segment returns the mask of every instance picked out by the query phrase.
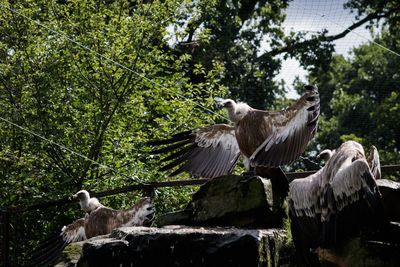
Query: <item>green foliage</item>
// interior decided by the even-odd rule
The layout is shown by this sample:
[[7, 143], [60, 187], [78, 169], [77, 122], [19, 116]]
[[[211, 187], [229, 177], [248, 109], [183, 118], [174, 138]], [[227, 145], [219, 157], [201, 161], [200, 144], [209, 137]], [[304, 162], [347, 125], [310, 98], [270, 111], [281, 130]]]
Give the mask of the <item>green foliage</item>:
[[[21, 1], [11, 4], [6, 1], [1, 3], [47, 26], [42, 27], [19, 15], [3, 8], [0, 17], [0, 107], [2, 117], [52, 141], [46, 141], [1, 120], [0, 134], [1, 146], [0, 154], [2, 178], [0, 184], [1, 195], [0, 206], [5, 207], [30, 204], [69, 196], [83, 188], [93, 191], [102, 191], [132, 184], [142, 181], [157, 181], [164, 180], [156, 170], [159, 164], [149, 156], [149, 148], [145, 143], [152, 139], [164, 137], [174, 132], [196, 127], [208, 121], [212, 123], [214, 118], [199, 108], [197, 102], [210, 108], [214, 97], [226, 94], [225, 88], [219, 84], [223, 67], [216, 61], [206, 69], [199, 63], [204, 78], [201, 83], [194, 84], [189, 81], [188, 77], [190, 55], [183, 53], [178, 55], [171, 50], [164, 49], [168, 26], [174, 22], [181, 11], [181, 3], [174, 1], [133, 2], [129, 1], [44, 1]], [[18, 246], [13, 247], [12, 254], [21, 257], [39, 240], [44, 238], [43, 233], [53, 232], [82, 214], [75, 204], [58, 208], [26, 212], [13, 219], [14, 239]], [[156, 196], [156, 206], [161, 212], [182, 207], [192, 192], [192, 188], [159, 190]], [[103, 203], [115, 208], [125, 208], [134, 204], [139, 197], [138, 193], [100, 199]]]
[[[397, 72], [400, 64], [400, 57], [395, 55], [390, 51], [379, 46], [374, 43], [367, 43], [354, 49], [351, 57], [346, 59], [341, 56], [335, 56], [326, 72], [316, 71], [311, 73], [310, 79], [320, 86], [323, 118], [320, 122], [320, 129], [317, 140], [320, 148], [335, 148], [345, 141], [352, 140], [360, 142], [367, 148], [371, 145], [375, 145], [380, 152], [382, 164], [391, 164], [399, 162], [400, 136], [398, 132], [400, 126], [398, 118], [400, 113], [399, 104], [399, 91], [400, 77]], [[399, 51], [399, 34], [393, 35], [385, 28], [373, 41], [393, 51]]]
[[[282, 47], [284, 36], [282, 25], [285, 17], [284, 10], [288, 5], [288, 1], [255, 1], [208, 0], [204, 1], [194, 1], [186, 7], [188, 12], [172, 27], [174, 34], [173, 47], [177, 53], [186, 53], [191, 55], [191, 59], [188, 63], [194, 71], [187, 77], [194, 83], [202, 82], [205, 77], [201, 72], [197, 71], [197, 65], [201, 64], [205, 70], [211, 69], [216, 61], [224, 68], [223, 75], [220, 80], [220, 84], [224, 85], [229, 91], [231, 97], [246, 102], [255, 107], [260, 108], [271, 107], [272, 103], [276, 96], [284, 94], [282, 85], [273, 81], [280, 68], [281, 60], [269, 54], [264, 47]], [[263, 56], [259, 56], [261, 51]]]
[[[367, 44], [355, 49], [352, 57], [332, 56], [334, 48], [326, 31], [310, 36], [299, 33], [284, 34], [282, 26], [288, 1], [232, 1], [228, 0], [180, 1], [156, 1], [34, 0], [13, 1], [1, 0], [0, 4], [14, 9], [18, 14], [1, 6], [0, 20], [0, 117], [17, 124], [51, 141], [46, 141], [3, 120], [0, 121], [0, 172], [1, 207], [30, 204], [68, 196], [83, 188], [93, 191], [101, 191], [134, 184], [140, 181], [162, 181], [166, 174], [157, 172], [160, 158], [151, 156], [147, 141], [165, 137], [181, 131], [216, 122], [224, 122], [218, 114], [206, 112], [200, 105], [212, 110], [215, 96], [227, 96], [247, 102], [255, 107], [278, 109], [288, 106], [291, 102], [283, 96], [283, 83], [272, 80], [281, 68], [281, 55], [298, 58], [311, 72], [309, 80], [320, 87], [322, 115], [317, 141], [308, 149], [307, 156], [314, 156], [323, 147], [336, 147], [345, 140], [355, 139], [366, 145], [375, 144], [381, 153], [383, 163], [399, 162], [399, 77], [398, 73], [399, 57], [373, 44]], [[60, 227], [83, 215], [76, 204], [36, 210], [15, 215], [12, 219], [14, 245], [11, 252], [16, 260], [15, 265], [45, 236], [41, 234], [59, 231]], [[395, 51], [399, 51], [399, 31], [396, 1], [351, 0], [346, 6], [355, 9], [360, 16], [378, 12], [380, 18], [386, 16], [387, 31], [382, 32], [375, 41]], [[197, 187], [158, 189], [155, 193], [156, 208], [159, 214], [182, 208]], [[134, 204], [142, 194], [133, 192], [100, 199], [103, 203], [115, 208], [127, 208]], [[318, 164], [301, 160], [290, 167], [310, 170], [318, 168]], [[240, 174], [244, 170], [237, 167], [236, 172]], [[189, 177], [183, 173], [177, 179]], [[26, 19], [31, 18], [45, 27]]]

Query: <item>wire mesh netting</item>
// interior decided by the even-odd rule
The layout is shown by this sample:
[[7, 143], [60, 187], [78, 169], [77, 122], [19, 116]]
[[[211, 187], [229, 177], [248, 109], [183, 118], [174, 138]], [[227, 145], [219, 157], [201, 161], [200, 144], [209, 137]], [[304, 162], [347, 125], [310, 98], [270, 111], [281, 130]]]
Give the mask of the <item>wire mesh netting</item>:
[[[112, 45], [107, 39], [105, 46], [96, 50], [96, 46], [86, 39], [87, 43], [76, 38], [82, 29], [73, 30], [71, 35], [58, 34], [58, 23], [48, 24], [58, 14], [43, 2], [42, 17], [27, 8], [35, 3], [26, 3], [27, 10], [8, 1], [1, 1], [0, 10], [9, 17], [1, 17], [0, 27], [7, 29], [0, 33], [0, 62], [4, 67], [0, 72], [1, 108], [2, 126], [1, 137], [5, 148], [1, 147], [2, 174], [10, 180], [3, 179], [0, 189], [8, 195], [0, 204], [8, 203], [12, 206], [29, 197], [35, 200], [46, 195], [43, 190], [51, 188], [52, 178], [60, 192], [52, 192], [52, 197], [56, 199], [77, 186], [94, 186], [98, 191], [133, 183], [141, 183], [143, 177], [159, 178], [154, 169], [160, 162], [152, 163], [144, 144], [151, 135], [145, 122], [157, 126], [165, 132], [172, 130], [168, 122], [181, 107], [154, 108], [154, 118], [149, 115], [150, 111], [145, 109], [157, 94], [170, 101], [195, 101], [193, 106], [213, 116], [227, 118], [215, 111], [210, 103], [213, 95], [189, 99], [193, 95], [209, 91], [209, 80], [199, 82], [191, 94], [185, 94], [180, 86], [189, 80], [187, 87], [193, 86], [199, 73], [205, 72], [195, 61], [188, 63], [183, 58], [191, 58], [202, 52], [195, 51], [202, 38], [207, 39], [210, 29], [204, 32], [198, 42], [190, 42], [193, 54], [181, 56], [178, 63], [170, 59], [181, 52], [180, 47], [153, 69], [147, 70], [150, 59], [137, 57], [126, 61], [114, 59], [127, 51], [107, 54]], [[374, 21], [373, 35], [368, 22], [350, 31], [345, 30], [366, 16], [344, 7], [347, 1], [294, 0], [289, 3], [283, 25], [283, 32], [288, 36], [301, 33], [303, 41], [325, 33], [328, 37], [346, 33], [344, 37], [333, 41], [336, 55], [343, 55], [347, 61], [333, 66], [325, 72], [321, 71], [321, 77], [306, 69], [299, 57], [285, 58], [273, 81], [285, 80], [286, 97], [293, 99], [298, 98], [296, 76], [305, 84], [316, 79], [320, 84], [322, 113], [319, 133], [307, 152], [297, 161], [285, 170], [318, 170], [323, 165], [316, 158], [319, 150], [333, 148], [344, 141], [352, 139], [368, 145], [375, 144], [381, 152], [383, 165], [399, 165], [400, 127], [398, 120], [400, 113], [400, 87], [398, 69], [400, 61], [398, 35], [392, 34], [378, 40], [374, 38], [386, 31], [383, 21]], [[12, 264], [17, 266], [23, 259], [24, 253], [38, 243], [39, 231], [59, 229], [59, 223], [67, 223], [76, 206], [69, 208], [34, 211], [11, 218], [11, 228], [3, 227], [0, 236], [5, 237], [5, 231], [11, 230], [10, 242], [1, 247], [3, 258], [9, 255], [4, 252], [11, 247]], [[99, 99], [99, 106], [109, 109], [112, 103], [119, 101], [137, 108], [141, 114], [133, 116], [128, 109], [116, 109], [111, 112], [118, 115], [118, 120], [109, 119], [109, 123], [125, 123], [121, 129], [111, 128], [101, 133], [108, 138], [89, 145], [81, 150], [80, 141], [107, 124], [94, 129], [83, 128], [82, 138], [72, 139], [81, 126], [90, 125], [89, 115], [84, 111], [96, 106], [95, 99]], [[70, 74], [62, 78], [72, 78], [64, 83], [66, 93], [61, 99], [55, 98], [52, 91], [43, 93], [44, 89], [62, 79], [57, 77], [44, 77], [45, 84], [38, 87], [38, 83], [45, 75], [35, 72], [55, 52], [61, 51], [60, 56], [46, 66], [44, 73], [54, 70], [60, 73], [67, 72], [73, 69], [78, 78]], [[111, 96], [109, 104], [93, 88], [95, 83], [100, 91], [107, 91], [103, 75], [114, 82], [118, 69], [100, 74], [111, 65], [133, 75], [110, 86], [107, 97]], [[153, 36], [149, 45], [156, 44], [147, 55], [156, 57], [155, 63], [173, 46], [162, 38], [156, 38], [165, 32], [161, 30]], [[137, 88], [129, 88], [124, 91], [153, 88], [153, 92], [120, 98], [115, 85], [130, 84], [134, 80]], [[33, 39], [47, 31], [51, 34], [41, 42], [29, 42], [29, 37], [18, 39], [22, 25], [35, 24], [36, 30], [31, 32]], [[62, 119], [60, 124], [49, 124], [57, 121], [56, 110], [61, 110], [58, 101], [71, 108], [76, 117], [69, 121]], [[74, 98], [68, 94], [76, 80], [88, 80], [80, 90], [83, 95], [90, 94], [85, 100]], [[192, 116], [187, 111], [185, 119], [177, 119], [175, 127], [190, 128]], [[47, 99], [54, 106], [25, 111], [25, 107], [36, 101], [38, 107], [45, 106]], [[80, 56], [90, 58], [91, 66], [75, 65]], [[138, 59], [143, 61], [141, 73], [131, 67], [131, 62]], [[356, 55], [353, 49], [364, 44], [372, 45]], [[394, 171], [384, 177], [399, 181], [399, 172]], [[186, 80], [173, 80], [185, 75], [184, 69], [188, 64], [190, 71]], [[70, 61], [65, 69], [57, 69], [57, 64], [64, 60]], [[100, 80], [92, 81], [84, 75], [87, 70]], [[173, 204], [180, 203], [177, 196], [169, 192]], [[58, 214], [59, 219], [52, 224], [50, 213]], [[221, 82], [210, 70], [208, 79]], [[261, 46], [259, 53], [268, 52], [270, 45]], [[44, 163], [40, 153], [50, 157], [50, 161]], [[77, 176], [83, 180], [87, 175], [89, 182], [76, 182]], [[93, 24], [77, 19], [76, 25]], [[107, 36], [108, 24], [99, 36]], [[12, 61], [13, 55], [22, 52], [19, 59]], [[87, 172], [82, 175], [78, 170], [87, 166]], [[60, 57], [69, 51], [71, 57], [66, 59]], [[207, 22], [197, 26], [201, 30], [207, 27]], [[130, 128], [137, 127], [139, 134], [134, 131], [127, 133]], [[95, 121], [104, 122], [106, 118], [99, 116]], [[25, 43], [30, 43], [23, 51], [18, 51]], [[109, 151], [118, 151], [120, 158], [113, 155]], [[260, 76], [259, 70], [254, 70], [254, 77]], [[132, 20], [133, 13], [126, 17], [126, 21]], [[218, 50], [215, 59], [223, 58]], [[232, 1], [223, 1], [224, 5], [229, 6]], [[77, 26], [67, 24], [65, 30]], [[30, 147], [34, 143], [49, 143]], [[189, 14], [185, 19], [197, 18]], [[65, 38], [65, 42], [52, 42]], [[24, 228], [31, 228], [29, 232], [23, 232]], [[37, 53], [41, 55], [37, 58], [31, 55]], [[210, 64], [214, 58], [206, 58]], [[16, 195], [9, 194], [15, 188]], [[102, 17], [109, 20], [108, 13]], [[144, 176], [137, 179], [138, 172]], [[286, 54], [279, 54], [282, 60]], [[40, 189], [33, 188], [40, 183]], [[101, 111], [92, 112], [97, 116]], [[36, 238], [31, 241], [29, 234]], [[18, 147], [12, 152], [10, 147]], [[48, 120], [40, 121], [41, 116]], [[166, 115], [162, 113], [171, 108]], [[14, 159], [21, 160], [13, 164]], [[32, 191], [41, 196], [32, 195]], [[2, 261], [7, 265], [11, 261]], [[154, 76], [147, 76], [146, 71]], [[11, 23], [6, 27], [10, 17]], [[139, 51], [146, 50], [140, 46]], [[45, 50], [55, 48], [52, 52]], [[52, 145], [60, 147], [55, 150]], [[136, 8], [129, 6], [130, 11]], [[137, 80], [131, 78], [136, 75]]]

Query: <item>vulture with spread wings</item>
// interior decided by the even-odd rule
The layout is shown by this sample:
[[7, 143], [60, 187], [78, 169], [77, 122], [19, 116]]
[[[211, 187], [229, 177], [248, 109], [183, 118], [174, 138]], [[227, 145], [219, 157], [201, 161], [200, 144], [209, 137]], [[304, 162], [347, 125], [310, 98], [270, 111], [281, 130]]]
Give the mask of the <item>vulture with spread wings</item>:
[[229, 99], [220, 101], [220, 105], [227, 110], [230, 120], [234, 122], [234, 126], [219, 124], [199, 128], [174, 135], [171, 139], [149, 142], [154, 146], [167, 145], [152, 152], [156, 154], [171, 153], [162, 160], [169, 163], [162, 167], [161, 170], [175, 169], [171, 175], [187, 172], [195, 177], [212, 178], [229, 174], [242, 154], [246, 168], [257, 172], [257, 168], [278, 168], [282, 165], [287, 164], [299, 158], [316, 132], [320, 108], [320, 104], [318, 89], [314, 86], [305, 86], [305, 93], [291, 106], [280, 111], [267, 111], [255, 109], [244, 103], [237, 103]]
[[138, 203], [128, 210], [117, 210], [106, 207], [99, 203], [97, 199], [89, 197], [89, 193], [83, 189], [73, 196], [80, 200], [80, 206], [86, 213], [85, 217], [81, 218], [62, 228], [60, 233], [42, 242], [31, 254], [28, 261], [28, 266], [53, 266], [60, 257], [63, 250], [68, 244], [81, 241], [100, 235], [110, 234], [113, 229], [124, 226], [142, 226], [152, 221], [154, 213], [154, 207], [149, 197], [140, 199]]
[[328, 249], [333, 248], [343, 241], [365, 229], [375, 228], [380, 225], [384, 217], [381, 196], [375, 180], [380, 178], [380, 169], [379, 156], [375, 147], [371, 146], [370, 156], [366, 158], [363, 147], [358, 143], [351, 140], [342, 144], [331, 156], [324, 167], [314, 174], [302, 179], [297, 179], [291, 182], [289, 193], [289, 216], [291, 220], [291, 227], [292, 235], [298, 254], [308, 266], [318, 266], [316, 256], [309, 252], [317, 248]]

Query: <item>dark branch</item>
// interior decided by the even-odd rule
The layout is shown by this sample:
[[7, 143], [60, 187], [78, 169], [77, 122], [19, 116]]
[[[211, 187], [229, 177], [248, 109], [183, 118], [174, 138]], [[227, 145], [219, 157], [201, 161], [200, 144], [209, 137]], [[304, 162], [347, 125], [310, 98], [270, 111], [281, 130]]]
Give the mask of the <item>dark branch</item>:
[[378, 12], [372, 13], [367, 16], [361, 20], [355, 23], [340, 33], [335, 35], [325, 36], [320, 36], [300, 42], [298, 42], [282, 47], [277, 48], [263, 54], [257, 58], [257, 61], [262, 61], [267, 58], [275, 56], [283, 53], [287, 53], [293, 51], [295, 51], [301, 47], [304, 47], [313, 43], [314, 43], [317, 39], [319, 43], [324, 42], [330, 42], [344, 37], [353, 30], [361, 26], [367, 22], [377, 19], [383, 18], [388, 16], [392, 13], [397, 11], [393, 9], [388, 11], [384, 13]]

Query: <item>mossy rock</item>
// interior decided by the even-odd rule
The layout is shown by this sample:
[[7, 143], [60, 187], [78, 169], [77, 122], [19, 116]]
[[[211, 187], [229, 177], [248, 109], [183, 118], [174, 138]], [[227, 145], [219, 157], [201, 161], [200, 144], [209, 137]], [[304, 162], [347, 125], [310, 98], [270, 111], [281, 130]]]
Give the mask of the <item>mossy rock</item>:
[[59, 261], [55, 266], [56, 267], [73, 267], [77, 266], [78, 261], [81, 259], [82, 255], [82, 250], [83, 244], [86, 242], [76, 242], [70, 244], [64, 248], [63, 252]]
[[282, 223], [285, 213], [281, 210], [273, 210], [273, 202], [272, 185], [270, 180], [259, 177], [233, 176], [225, 176], [212, 179], [205, 184], [193, 195], [192, 199], [184, 210], [160, 216], [157, 225], [161, 226], [166, 225], [179, 224], [205, 226], [224, 226], [247, 227], [260, 227], [265, 228], [282, 227]]
[[[145, 227], [123, 227], [115, 230], [108, 236], [104, 236], [100, 239], [90, 239], [84, 244], [81, 257], [78, 261], [77, 267], [107, 266], [111, 267], [146, 266], [162, 267], [171, 266], [197, 266], [201, 267], [214, 266], [273, 267], [285, 265], [285, 258], [281, 257], [286, 241], [286, 232], [281, 229], [241, 229], [233, 227], [201, 227], [179, 226], [168, 226], [163, 228]], [[74, 265], [60, 265], [64, 266], [76, 266]]]

